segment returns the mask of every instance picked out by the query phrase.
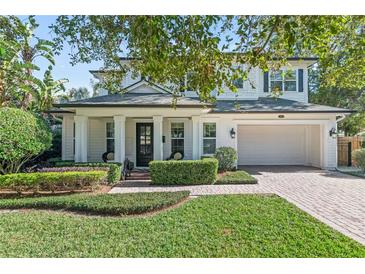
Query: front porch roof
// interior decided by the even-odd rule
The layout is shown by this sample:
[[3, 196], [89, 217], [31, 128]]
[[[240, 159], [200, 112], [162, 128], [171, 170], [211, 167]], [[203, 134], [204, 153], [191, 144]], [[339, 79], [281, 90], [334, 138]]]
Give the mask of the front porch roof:
[[218, 100], [215, 106], [211, 109], [210, 113], [353, 113], [357, 111], [352, 110], [329, 106], [306, 103], [290, 100], [278, 98], [273, 98], [261, 97], [256, 100]]
[[[171, 107], [174, 99], [173, 95], [166, 93], [143, 94], [131, 93], [124, 93], [122, 94], [113, 94], [102, 96], [94, 97], [86, 99], [64, 103], [58, 104], [54, 104], [55, 107]], [[200, 108], [206, 106], [211, 106], [210, 104], [202, 102], [198, 98], [180, 97], [175, 97], [177, 101], [175, 106], [179, 107], [196, 108], [196, 107]]]

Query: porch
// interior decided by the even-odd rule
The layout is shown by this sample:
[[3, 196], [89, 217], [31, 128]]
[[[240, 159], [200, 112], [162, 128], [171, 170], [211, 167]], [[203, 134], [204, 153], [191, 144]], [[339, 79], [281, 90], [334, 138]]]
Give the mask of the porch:
[[152, 160], [163, 160], [168, 158], [172, 152], [178, 150], [184, 152], [184, 159], [200, 159], [199, 146], [199, 138], [201, 122], [199, 116], [171, 117], [159, 115], [154, 115], [150, 117], [132, 117], [119, 115], [100, 117], [81, 115], [65, 115], [63, 118], [62, 133], [62, 160], [74, 160], [77, 162], [102, 162], [102, 155], [106, 152], [113, 152], [114, 156], [110, 161], [122, 162], [127, 158], [135, 164], [135, 166], [143, 168], [148, 166], [148, 162]]

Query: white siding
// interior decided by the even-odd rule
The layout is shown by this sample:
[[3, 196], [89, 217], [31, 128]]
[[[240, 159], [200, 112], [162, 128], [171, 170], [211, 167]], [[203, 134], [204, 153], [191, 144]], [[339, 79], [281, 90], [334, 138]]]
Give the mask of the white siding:
[[126, 128], [125, 133], [126, 138], [125, 144], [126, 152], [125, 154], [128, 159], [133, 162], [136, 163], [135, 149], [136, 147], [136, 130], [135, 121], [131, 118], [126, 118], [126, 122], [125, 124]]
[[66, 116], [66, 114], [63, 118], [62, 137], [63, 138], [62, 143], [63, 147], [62, 148], [62, 159], [65, 160], [74, 160], [73, 135], [74, 137], [73, 129], [74, 131], [74, 121], [73, 116]]
[[325, 163], [325, 168], [328, 169], [333, 169], [337, 167], [337, 138], [330, 137], [329, 135], [329, 131], [333, 128], [337, 129], [335, 118], [331, 119], [327, 124], [323, 126], [323, 132], [322, 132], [325, 144], [324, 146], [324, 150], [325, 156], [324, 155]]
[[106, 123], [107, 121], [112, 122], [112, 119], [100, 118], [89, 118], [88, 133], [88, 161], [93, 162], [101, 162], [102, 160], [102, 154], [107, 151], [106, 150]]
[[[251, 82], [255, 83], [255, 88], [254, 90], [247, 80], [242, 89], [238, 89], [237, 93], [232, 92], [228, 88], [224, 89], [224, 93], [216, 97], [219, 99], [226, 100], [236, 99], [235, 98], [243, 100], [255, 100], [261, 97], [266, 97], [270, 95], [270, 93], [264, 93], [264, 72], [256, 67], [252, 72], [250, 72], [248, 77], [250, 78]], [[293, 91], [282, 92], [284, 93], [279, 97], [282, 98], [302, 102], [308, 102], [308, 70], [305, 64], [297, 65], [289, 67], [294, 70], [303, 69], [303, 92]], [[298, 76], [297, 78], [297, 88], [298, 86]]]
[[311, 166], [320, 167], [321, 165], [321, 152], [320, 131], [320, 126], [318, 125], [314, 125], [310, 126], [307, 126], [308, 133], [307, 136], [308, 140], [307, 141], [307, 157], [308, 161], [307, 164]]

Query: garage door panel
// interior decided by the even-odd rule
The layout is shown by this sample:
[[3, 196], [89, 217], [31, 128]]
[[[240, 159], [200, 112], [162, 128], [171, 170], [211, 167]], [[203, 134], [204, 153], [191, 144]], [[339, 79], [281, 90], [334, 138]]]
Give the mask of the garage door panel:
[[241, 165], [288, 165], [305, 164], [306, 160], [305, 145], [305, 126], [263, 126], [238, 126], [238, 163]]

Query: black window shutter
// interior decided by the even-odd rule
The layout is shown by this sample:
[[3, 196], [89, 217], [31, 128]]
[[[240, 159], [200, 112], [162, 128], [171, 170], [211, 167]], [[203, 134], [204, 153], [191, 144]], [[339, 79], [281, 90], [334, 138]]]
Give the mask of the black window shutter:
[[303, 81], [303, 69], [298, 69], [298, 79], [299, 77], [298, 82], [299, 92], [303, 92], [303, 86], [304, 88]]
[[269, 92], [269, 74], [268, 72], [264, 72], [264, 92]]

